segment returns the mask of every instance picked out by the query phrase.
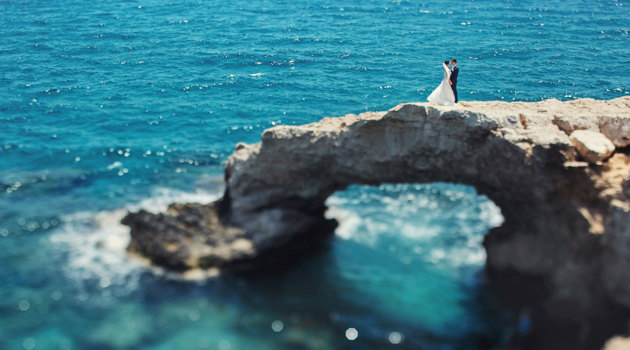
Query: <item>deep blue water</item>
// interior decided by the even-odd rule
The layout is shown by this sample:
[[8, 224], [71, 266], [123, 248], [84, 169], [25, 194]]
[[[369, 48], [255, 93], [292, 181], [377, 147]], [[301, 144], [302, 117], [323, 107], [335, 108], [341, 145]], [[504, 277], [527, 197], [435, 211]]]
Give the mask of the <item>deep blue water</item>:
[[590, 98], [607, 99], [630, 94], [630, 1], [314, 1], [100, 1], [45, 1], [0, 1], [0, 320], [0, 349], [195, 349], [315, 349], [372, 348], [485, 349], [498, 344], [510, 331], [512, 316], [499, 307], [485, 287], [482, 271], [484, 256], [480, 243], [486, 230], [500, 223], [499, 209], [468, 186], [441, 184], [352, 188], [330, 199], [331, 215], [341, 219], [337, 236], [326, 248], [282, 273], [249, 278], [228, 277], [199, 282], [184, 282], [147, 269], [124, 254], [126, 230], [117, 222], [126, 210], [142, 207], [157, 210], [172, 200], [210, 201], [220, 195], [222, 164], [238, 141], [256, 142], [263, 129], [279, 124], [303, 124], [328, 116], [388, 109], [402, 102], [424, 100], [441, 79], [440, 61], [456, 56], [460, 65], [459, 94], [461, 100], [525, 100]]

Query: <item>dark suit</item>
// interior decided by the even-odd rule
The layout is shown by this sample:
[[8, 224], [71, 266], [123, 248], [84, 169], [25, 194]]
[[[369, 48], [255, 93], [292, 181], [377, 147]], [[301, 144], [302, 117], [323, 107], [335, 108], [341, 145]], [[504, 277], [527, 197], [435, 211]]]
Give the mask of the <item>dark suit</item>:
[[459, 71], [459, 69], [457, 65], [453, 67], [452, 72], [450, 78], [451, 83], [452, 81], [451, 87], [453, 91], [455, 98], [455, 103], [459, 102], [458, 101], [458, 97], [457, 90], [456, 85], [457, 87], [457, 79]]

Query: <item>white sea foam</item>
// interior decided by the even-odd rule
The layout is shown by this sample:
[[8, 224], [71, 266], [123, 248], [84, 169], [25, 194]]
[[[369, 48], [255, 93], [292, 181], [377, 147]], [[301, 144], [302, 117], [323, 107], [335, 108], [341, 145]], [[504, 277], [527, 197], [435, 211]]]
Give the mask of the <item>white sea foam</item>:
[[[336, 236], [345, 239], [351, 239], [357, 237], [357, 227], [361, 224], [361, 220], [360, 216], [356, 213], [350, 210], [344, 209], [340, 207], [334, 206], [330, 206], [326, 213], [326, 218], [333, 218], [337, 220], [339, 224], [335, 231]], [[329, 200], [328, 205], [331, 205], [332, 200]]]
[[[490, 200], [471, 200], [472, 193], [467, 193], [457, 188], [451, 189], [440, 189], [440, 197], [434, 197], [429, 194], [416, 191], [421, 187], [405, 187], [386, 186], [380, 189], [385, 192], [362, 191], [355, 196], [334, 195], [327, 200], [329, 208], [325, 216], [337, 219], [339, 223], [336, 234], [339, 238], [352, 241], [379, 249], [382, 238], [388, 235], [401, 238], [409, 248], [407, 253], [401, 253], [401, 260], [407, 261], [411, 258], [403, 254], [410, 254], [437, 265], [449, 268], [484, 265], [486, 258], [486, 253], [482, 246], [484, 231], [501, 225], [504, 221], [500, 208]], [[461, 205], [450, 206], [458, 201], [467, 201]], [[447, 202], [446, 208], [440, 206], [440, 201]]]
[[493, 227], [497, 227], [501, 226], [504, 222], [504, 218], [499, 207], [495, 203], [491, 201], [481, 203], [481, 219], [486, 222], [487, 222], [489, 226]]
[[114, 169], [115, 168], [122, 167], [122, 163], [118, 161], [116, 161], [114, 162], [108, 166], [107, 167], [108, 170]]
[[[163, 188], [156, 190], [152, 196], [140, 202], [116, 210], [96, 212], [80, 212], [62, 217], [63, 224], [50, 236], [51, 243], [58, 246], [60, 250], [67, 252], [67, 260], [63, 270], [81, 285], [86, 281], [97, 282], [100, 287], [105, 288], [112, 286], [123, 287], [127, 290], [134, 290], [142, 273], [147, 271], [147, 264], [139, 259], [131, 257], [127, 254], [126, 249], [130, 239], [129, 228], [121, 223], [122, 218], [130, 211], [136, 211], [142, 209], [152, 212], [160, 212], [165, 210], [171, 202], [195, 202], [206, 203], [218, 199], [221, 193], [214, 193], [199, 191], [193, 193], [177, 191]], [[191, 276], [198, 278], [202, 275], [198, 273]], [[204, 278], [212, 274], [203, 273]], [[156, 272], [163, 273], [158, 269], [152, 269]]]

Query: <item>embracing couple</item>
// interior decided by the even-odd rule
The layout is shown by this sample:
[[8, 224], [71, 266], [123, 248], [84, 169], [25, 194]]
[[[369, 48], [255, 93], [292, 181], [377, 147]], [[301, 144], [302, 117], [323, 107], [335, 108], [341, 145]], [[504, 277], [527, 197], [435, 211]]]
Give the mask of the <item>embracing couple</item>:
[[428, 96], [428, 101], [434, 104], [441, 105], [453, 105], [458, 102], [457, 91], [457, 80], [459, 69], [457, 66], [457, 60], [453, 58], [450, 63], [447, 59], [443, 64], [444, 73], [442, 83]]

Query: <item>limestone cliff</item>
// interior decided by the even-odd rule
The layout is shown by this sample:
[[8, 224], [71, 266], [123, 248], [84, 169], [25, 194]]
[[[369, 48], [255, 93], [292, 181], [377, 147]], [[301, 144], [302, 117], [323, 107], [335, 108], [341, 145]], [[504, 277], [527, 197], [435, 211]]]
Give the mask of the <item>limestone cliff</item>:
[[[324, 216], [326, 198], [351, 184], [414, 183], [441, 181], [469, 184], [492, 199], [501, 209], [506, 220], [502, 226], [489, 232], [484, 242], [490, 271], [513, 271], [542, 277], [550, 288], [550, 304], [561, 308], [569, 304], [575, 312], [609, 302], [630, 308], [630, 96], [607, 101], [584, 99], [565, 102], [550, 100], [535, 103], [465, 102], [453, 107], [439, 107], [424, 103], [405, 103], [385, 112], [372, 112], [335, 118], [326, 118], [316, 123], [300, 126], [277, 126], [263, 132], [261, 144], [239, 144], [227, 162], [225, 172], [226, 191], [223, 200], [209, 205], [173, 205], [166, 214], [132, 213], [124, 221], [132, 227], [130, 250], [147, 256], [156, 263], [175, 268], [248, 266], [284, 254], [294, 247], [319, 239], [335, 227]], [[571, 135], [578, 130], [588, 130], [592, 133]]]

